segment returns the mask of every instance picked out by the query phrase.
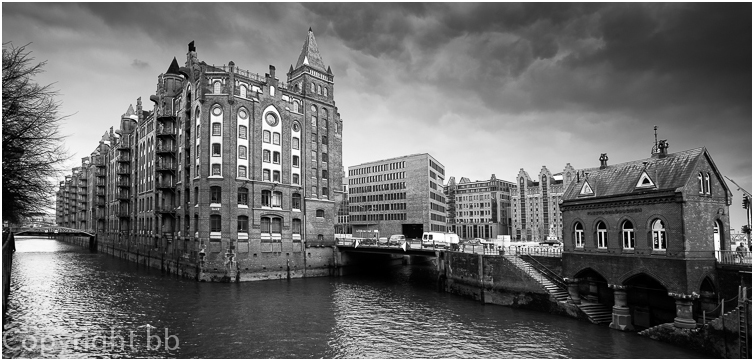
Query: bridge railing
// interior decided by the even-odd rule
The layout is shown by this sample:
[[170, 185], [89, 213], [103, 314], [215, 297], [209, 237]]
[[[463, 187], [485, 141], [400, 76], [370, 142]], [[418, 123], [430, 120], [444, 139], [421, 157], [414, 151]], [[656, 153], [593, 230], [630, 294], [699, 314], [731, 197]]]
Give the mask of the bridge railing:
[[715, 251], [715, 256], [719, 264], [726, 264], [745, 265], [752, 266], [752, 252], [748, 251], [722, 250]]
[[508, 246], [506, 250], [506, 254], [519, 255], [528, 255], [550, 257], [562, 257], [562, 247], [540, 246]]

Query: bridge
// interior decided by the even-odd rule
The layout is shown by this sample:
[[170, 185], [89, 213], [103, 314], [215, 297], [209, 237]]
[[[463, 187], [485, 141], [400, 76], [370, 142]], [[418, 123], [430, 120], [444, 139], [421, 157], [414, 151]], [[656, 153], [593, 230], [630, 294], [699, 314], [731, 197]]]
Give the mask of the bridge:
[[64, 227], [56, 226], [50, 226], [47, 227], [20, 228], [14, 231], [14, 235], [19, 237], [30, 236], [40, 236], [44, 237], [53, 238], [57, 236], [83, 236], [92, 237], [96, 235], [86, 231]]

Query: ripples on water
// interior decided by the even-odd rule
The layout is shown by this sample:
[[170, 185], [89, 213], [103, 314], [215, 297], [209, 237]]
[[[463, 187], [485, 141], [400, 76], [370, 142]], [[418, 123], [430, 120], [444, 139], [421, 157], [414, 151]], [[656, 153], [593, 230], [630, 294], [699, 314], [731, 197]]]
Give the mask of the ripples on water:
[[[102, 254], [92, 254], [81, 248], [53, 240], [19, 239], [14, 260], [8, 323], [4, 331], [3, 357], [89, 358], [94, 357], [268, 358], [691, 358], [700, 357], [688, 351], [629, 333], [625, 333], [569, 318], [479, 303], [465, 298], [437, 291], [432, 267], [423, 266], [397, 266], [375, 270], [369, 273], [339, 278], [318, 278], [233, 284], [200, 283], [175, 277]], [[81, 344], [95, 336], [109, 341], [113, 335], [129, 340], [129, 332], [133, 332], [133, 346], [108, 348]], [[164, 350], [165, 328], [180, 341], [177, 350]], [[152, 339], [153, 350], [147, 347], [147, 331], [162, 335]], [[45, 340], [45, 349], [29, 346], [36, 340]], [[155, 348], [158, 338], [164, 347]]]

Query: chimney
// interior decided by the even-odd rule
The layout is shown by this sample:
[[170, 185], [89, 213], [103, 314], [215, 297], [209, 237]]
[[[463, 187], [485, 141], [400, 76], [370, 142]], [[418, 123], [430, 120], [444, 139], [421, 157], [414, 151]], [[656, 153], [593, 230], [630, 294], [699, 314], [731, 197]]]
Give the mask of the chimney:
[[668, 144], [667, 140], [660, 140], [658, 145], [659, 153], [659, 158], [663, 158], [667, 156], [668, 155], [667, 150], [669, 146], [669, 142]]
[[600, 169], [604, 169], [607, 168], [607, 162], [608, 158], [607, 153], [602, 153], [599, 159], [600, 161]]

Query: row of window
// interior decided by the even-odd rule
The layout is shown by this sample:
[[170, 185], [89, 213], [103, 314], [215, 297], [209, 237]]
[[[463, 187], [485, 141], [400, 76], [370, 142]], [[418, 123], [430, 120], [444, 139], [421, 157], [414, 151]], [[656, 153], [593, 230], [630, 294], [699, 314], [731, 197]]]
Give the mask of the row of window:
[[394, 183], [388, 183], [373, 185], [357, 187], [349, 187], [349, 193], [353, 194], [384, 191], [400, 189], [406, 189], [406, 182], [396, 182]]
[[361, 196], [349, 197], [349, 202], [354, 203], [364, 202], [381, 201], [402, 199], [406, 199], [406, 193], [391, 193], [387, 194], [381, 194], [375, 195]]
[[350, 221], [360, 222], [373, 221], [381, 221], [402, 220], [406, 220], [406, 213], [390, 213], [386, 214], [376, 214], [354, 215], [349, 216]]
[[[663, 251], [667, 249], [667, 245], [666, 228], [664, 222], [660, 219], [654, 219], [651, 224], [651, 241], [653, 250]], [[621, 224], [621, 239], [623, 249], [631, 250], [635, 248], [635, 234], [634, 227], [631, 221], [627, 220]], [[599, 221], [595, 227], [595, 235], [596, 247], [599, 249], [606, 249], [608, 245], [608, 230], [606, 225], [603, 221]], [[574, 226], [574, 235], [575, 247], [580, 248], [584, 248], [584, 227], [580, 222], [576, 222]]]
[[699, 172], [698, 176], [699, 186], [700, 186], [699, 190], [699, 194], [707, 194], [707, 195], [711, 194], [710, 179], [710, 173], [705, 174], [701, 172]]
[[368, 183], [393, 180], [396, 179], [405, 179], [405, 172], [393, 172], [395, 173], [390, 173], [378, 175], [357, 178], [353, 178], [349, 179], [349, 185], [361, 184]]
[[379, 165], [371, 166], [355, 169], [349, 169], [349, 176], [353, 176], [375, 172], [379, 172], [405, 168], [405, 160], [400, 162], [395, 162]]

